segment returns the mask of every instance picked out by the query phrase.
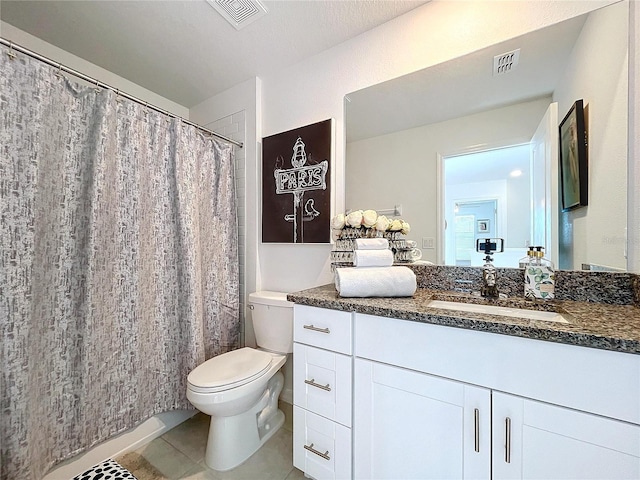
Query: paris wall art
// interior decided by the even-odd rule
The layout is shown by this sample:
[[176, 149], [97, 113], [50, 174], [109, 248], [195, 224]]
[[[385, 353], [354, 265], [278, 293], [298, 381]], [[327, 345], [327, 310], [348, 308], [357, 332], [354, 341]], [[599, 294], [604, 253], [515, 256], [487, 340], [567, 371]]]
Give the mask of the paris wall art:
[[330, 243], [330, 219], [331, 211], [330, 198], [331, 190], [330, 186], [333, 138], [333, 119], [323, 121], [262, 138], [262, 243]]

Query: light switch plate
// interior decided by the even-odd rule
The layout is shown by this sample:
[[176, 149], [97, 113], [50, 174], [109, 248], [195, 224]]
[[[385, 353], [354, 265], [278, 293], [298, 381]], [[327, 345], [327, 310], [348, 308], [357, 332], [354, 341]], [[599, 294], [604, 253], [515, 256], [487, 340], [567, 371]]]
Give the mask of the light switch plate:
[[435, 247], [435, 239], [432, 237], [423, 237], [422, 240], [422, 248], [425, 249], [434, 249]]

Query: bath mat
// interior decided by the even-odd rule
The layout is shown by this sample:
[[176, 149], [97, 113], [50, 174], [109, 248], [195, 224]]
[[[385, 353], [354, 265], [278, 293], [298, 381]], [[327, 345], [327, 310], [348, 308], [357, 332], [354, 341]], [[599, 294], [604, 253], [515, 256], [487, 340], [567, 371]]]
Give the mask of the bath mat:
[[113, 460], [109, 459], [97, 465], [77, 476], [72, 479], [74, 480], [139, 480], [125, 468]]
[[117, 461], [135, 475], [136, 480], [168, 480], [166, 476], [159, 471], [145, 458], [141, 455], [135, 452], [130, 452], [118, 457], [117, 456]]

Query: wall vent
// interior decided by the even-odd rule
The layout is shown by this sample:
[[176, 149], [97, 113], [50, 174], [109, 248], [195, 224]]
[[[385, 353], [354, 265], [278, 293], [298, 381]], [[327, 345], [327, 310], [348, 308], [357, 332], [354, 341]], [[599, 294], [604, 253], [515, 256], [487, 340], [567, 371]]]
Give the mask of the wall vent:
[[494, 56], [493, 65], [493, 75], [500, 75], [512, 71], [517, 65], [519, 61], [520, 49], [515, 50], [498, 55]]
[[267, 14], [268, 10], [264, 4], [259, 0], [205, 0], [222, 16], [235, 28], [239, 30], [261, 17]]

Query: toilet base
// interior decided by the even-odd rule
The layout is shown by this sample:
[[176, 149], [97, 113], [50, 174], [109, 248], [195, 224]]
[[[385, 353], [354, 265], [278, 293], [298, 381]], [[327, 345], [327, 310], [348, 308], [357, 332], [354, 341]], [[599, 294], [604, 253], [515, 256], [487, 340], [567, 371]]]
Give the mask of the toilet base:
[[283, 376], [279, 371], [269, 382], [267, 389], [258, 404], [243, 414], [227, 417], [220, 417], [212, 416], [210, 426], [205, 458], [205, 462], [209, 468], [219, 471], [228, 471], [240, 465], [252, 455], [279, 430], [284, 423], [285, 419], [284, 413], [277, 408], [277, 400], [283, 384]]

